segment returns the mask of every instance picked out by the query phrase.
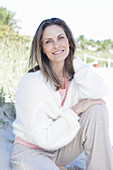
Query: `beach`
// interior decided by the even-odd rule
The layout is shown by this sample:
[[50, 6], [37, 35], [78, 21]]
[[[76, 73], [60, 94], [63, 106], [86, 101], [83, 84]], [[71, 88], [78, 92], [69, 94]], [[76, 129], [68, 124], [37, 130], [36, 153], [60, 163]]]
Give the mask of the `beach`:
[[[9, 104], [7, 103], [5, 103], [5, 105], [1, 107], [0, 108], [0, 170], [11, 170], [10, 158], [13, 147], [13, 143], [14, 137], [12, 130], [12, 123], [14, 120], [14, 115], [12, 114], [12, 110]], [[104, 97], [103, 98], [106, 102], [108, 108], [109, 114], [109, 131], [112, 147], [113, 145], [113, 108], [113, 102], [112, 104], [113, 96], [113, 82], [112, 78], [113, 74], [113, 70], [111, 67], [110, 69], [104, 68], [96, 68], [92, 67], [93, 70], [98, 74], [105, 80], [106, 84], [108, 87], [108, 94]], [[79, 170], [82, 169], [81, 170], [85, 169], [85, 156], [83, 152], [78, 158], [69, 165], [67, 166], [69, 169], [69, 170]], [[77, 167], [81, 167], [78, 169], [77, 168]]]

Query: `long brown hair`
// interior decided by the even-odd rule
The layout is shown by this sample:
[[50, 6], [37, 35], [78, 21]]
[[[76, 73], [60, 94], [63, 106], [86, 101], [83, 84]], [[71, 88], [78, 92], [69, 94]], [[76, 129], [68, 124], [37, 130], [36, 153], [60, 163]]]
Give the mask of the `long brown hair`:
[[[64, 31], [67, 37], [69, 42], [70, 50], [68, 55], [65, 60], [65, 63], [64, 68], [67, 75], [70, 80], [73, 78], [74, 73], [73, 62], [75, 50], [76, 47], [74, 39], [72, 33], [70, 29], [64, 21], [58, 18], [53, 18], [45, 20], [39, 25], [39, 26], [36, 32], [32, 42], [30, 58], [29, 59], [29, 64], [33, 66], [37, 63], [39, 65], [32, 69], [32, 71], [35, 70], [33, 71], [41, 70], [43, 74], [56, 88], [58, 90], [61, 86], [60, 82], [56, 75], [53, 71], [49, 60], [47, 56], [43, 52], [41, 40], [42, 42], [42, 39], [43, 33], [46, 27], [53, 25], [56, 25], [61, 27]], [[28, 72], [31, 72], [31, 69], [30, 71]]]

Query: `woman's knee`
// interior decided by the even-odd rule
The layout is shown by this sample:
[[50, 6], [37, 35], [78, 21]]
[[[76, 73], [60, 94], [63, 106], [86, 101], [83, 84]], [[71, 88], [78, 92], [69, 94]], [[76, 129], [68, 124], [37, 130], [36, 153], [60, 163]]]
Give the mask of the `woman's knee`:
[[102, 121], [107, 121], [108, 124], [108, 110], [106, 104], [96, 104], [91, 106], [90, 106], [88, 110], [87, 111], [89, 115], [92, 119], [98, 120], [98, 119]]
[[53, 161], [46, 157], [42, 157], [39, 161], [37, 158], [37, 160], [33, 158], [31, 160], [31, 156], [29, 155], [26, 157], [24, 157], [20, 160], [12, 161], [12, 170], [15, 169], [13, 170], [18, 170], [22, 169], [27, 170], [33, 170], [38, 169], [43, 170], [47, 169], [48, 170], [59, 170], [59, 169], [55, 164]]
[[12, 170], [14, 169], [15, 170], [22, 170], [20, 169], [29, 170], [34, 170], [36, 169], [45, 170], [45, 169], [52, 170], [50, 169], [55, 170], [59, 170], [59, 169], [56, 165], [52, 159], [50, 159], [50, 157], [45, 154], [43, 153], [45, 152], [37, 152], [37, 151], [33, 149], [33, 150], [29, 148], [19, 144], [16, 144], [13, 150], [13, 151], [11, 159], [12, 166]]
[[80, 115], [80, 122], [84, 120], [90, 120], [88, 119], [92, 120], [90, 119], [94, 120], [92, 121], [100, 119], [101, 120], [105, 120], [106, 121], [107, 120], [108, 122], [108, 110], [106, 104], [95, 104], [91, 106], [85, 111], [85, 112]]
[[106, 104], [95, 104], [91, 106], [90, 106], [88, 110], [90, 110], [88, 111], [93, 113], [93, 111], [96, 115], [96, 113], [99, 114], [108, 114], [108, 110]]

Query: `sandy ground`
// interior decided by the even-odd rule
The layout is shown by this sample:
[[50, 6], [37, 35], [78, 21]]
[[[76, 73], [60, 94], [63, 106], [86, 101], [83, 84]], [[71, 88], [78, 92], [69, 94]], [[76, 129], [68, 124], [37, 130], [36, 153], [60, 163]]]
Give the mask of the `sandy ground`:
[[14, 115], [13, 117], [12, 112], [10, 105], [8, 104], [6, 104], [2, 107], [0, 107], [0, 170], [11, 170], [10, 166], [11, 168], [10, 162], [9, 162], [13, 146], [12, 141], [14, 140], [14, 136], [12, 132], [12, 123], [14, 119]]
[[[14, 119], [13, 115], [12, 115], [10, 106], [7, 104], [6, 104], [1, 108], [0, 109], [0, 170], [11, 170], [11, 166], [9, 161], [13, 146], [12, 141], [14, 140], [14, 136], [12, 132], [12, 123]], [[105, 100], [107, 104], [109, 113], [109, 127], [110, 137], [112, 145], [113, 147], [113, 131], [113, 102], [112, 104], [113, 96], [113, 82], [112, 77], [113, 73], [113, 69], [99, 68], [93, 68], [93, 70], [98, 74], [102, 76], [105, 81], [108, 87], [109, 92], [107, 96], [104, 97]], [[72, 167], [68, 169], [71, 170], [81, 170], [85, 169], [85, 157], [83, 152], [78, 158], [69, 165], [67, 166], [70, 167], [70, 166]], [[75, 166], [75, 165], [82, 168], [81, 169], [76, 167]]]

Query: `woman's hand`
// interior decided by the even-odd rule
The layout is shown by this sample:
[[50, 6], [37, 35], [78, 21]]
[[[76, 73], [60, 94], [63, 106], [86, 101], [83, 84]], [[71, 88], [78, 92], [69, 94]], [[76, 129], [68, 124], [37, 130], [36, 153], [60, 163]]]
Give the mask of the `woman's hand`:
[[63, 166], [58, 167], [61, 169], [59, 170], [68, 170]]
[[105, 101], [104, 100], [100, 98], [101, 99], [84, 99], [82, 100], [72, 107], [72, 110], [78, 115], [84, 112], [85, 111], [91, 106], [95, 104], [105, 104]]

